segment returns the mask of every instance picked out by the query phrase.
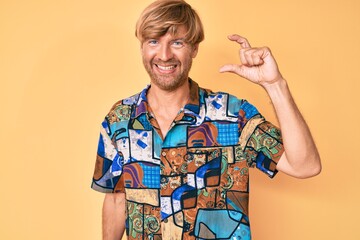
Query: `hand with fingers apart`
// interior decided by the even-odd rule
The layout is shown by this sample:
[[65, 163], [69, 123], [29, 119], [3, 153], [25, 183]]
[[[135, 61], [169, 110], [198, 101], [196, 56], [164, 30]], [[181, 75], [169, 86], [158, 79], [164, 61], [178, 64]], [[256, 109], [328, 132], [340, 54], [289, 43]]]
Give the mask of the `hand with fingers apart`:
[[257, 48], [252, 48], [249, 43], [247, 39], [238, 35], [234, 34], [227, 37], [231, 41], [237, 42], [241, 47], [239, 52], [241, 64], [227, 64], [220, 68], [220, 72], [231, 72], [236, 74], [251, 81], [260, 85], [266, 87], [282, 80], [283, 80], [281, 73], [280, 73], [276, 62], [269, 48], [265, 47]]

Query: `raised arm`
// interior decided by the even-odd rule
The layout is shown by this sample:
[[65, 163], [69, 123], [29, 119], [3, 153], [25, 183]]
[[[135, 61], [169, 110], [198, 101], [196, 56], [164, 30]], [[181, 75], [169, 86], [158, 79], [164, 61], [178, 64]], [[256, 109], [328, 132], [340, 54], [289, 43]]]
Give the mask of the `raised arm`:
[[106, 193], [103, 204], [103, 214], [102, 218], [103, 236], [103, 240], [121, 240], [125, 229], [125, 193]]
[[285, 152], [280, 159], [277, 165], [278, 170], [297, 178], [307, 178], [319, 174], [321, 170], [321, 163], [319, 154], [309, 129], [305, 121], [296, 105], [288, 87], [286, 80], [282, 76], [275, 60], [271, 53], [270, 49], [266, 47], [258, 48], [252, 48], [246, 38], [240, 36], [235, 34], [228, 37], [231, 41], [237, 42], [241, 46], [240, 55], [241, 64], [232, 64], [224, 65], [219, 72], [232, 72], [261, 86], [265, 89], [271, 100], [275, 109], [276, 115], [279, 121], [282, 134]]

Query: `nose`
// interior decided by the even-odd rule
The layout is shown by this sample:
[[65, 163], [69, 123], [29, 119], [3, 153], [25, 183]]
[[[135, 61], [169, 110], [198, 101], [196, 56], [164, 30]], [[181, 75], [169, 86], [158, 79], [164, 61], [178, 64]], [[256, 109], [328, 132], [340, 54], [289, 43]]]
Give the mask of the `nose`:
[[163, 61], [167, 61], [173, 58], [173, 53], [171, 47], [167, 44], [163, 44], [165, 45], [161, 45], [158, 53], [158, 58]]

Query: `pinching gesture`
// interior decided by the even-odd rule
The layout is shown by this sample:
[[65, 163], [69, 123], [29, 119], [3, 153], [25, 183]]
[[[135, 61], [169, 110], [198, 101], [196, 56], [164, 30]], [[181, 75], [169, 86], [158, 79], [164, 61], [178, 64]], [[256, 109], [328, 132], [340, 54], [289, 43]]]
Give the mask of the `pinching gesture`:
[[281, 73], [280, 73], [276, 62], [274, 58], [271, 53], [270, 49], [266, 47], [256, 48], [252, 48], [249, 43], [247, 39], [238, 35], [235, 34], [228, 36], [228, 39], [237, 43], [240, 44], [241, 48], [239, 52], [241, 64], [227, 64], [220, 68], [220, 72], [231, 72], [236, 74], [262, 86], [265, 87], [270, 84], [274, 83], [282, 79]]

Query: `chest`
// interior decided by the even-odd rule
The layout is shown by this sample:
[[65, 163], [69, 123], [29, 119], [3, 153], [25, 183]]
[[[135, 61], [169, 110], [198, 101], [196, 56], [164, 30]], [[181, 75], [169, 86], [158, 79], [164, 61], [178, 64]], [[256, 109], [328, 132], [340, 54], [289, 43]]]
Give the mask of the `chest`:
[[123, 176], [125, 188], [152, 188], [161, 189], [168, 194], [180, 186], [185, 184], [192, 188], [221, 187], [230, 185], [233, 180], [228, 175], [238, 176], [243, 179], [240, 183], [236, 181], [237, 187], [241, 191], [246, 190], [247, 186], [248, 168], [248, 163], [239, 143], [239, 136], [236, 123], [234, 124], [214, 123], [205, 123], [195, 127], [187, 124], [173, 123], [164, 139], [154, 127], [151, 130], [129, 129], [129, 138], [125, 138], [117, 142], [118, 151], [122, 153], [123, 157]]
[[[126, 194], [129, 226], [129, 236], [142, 236], [161, 235], [163, 239], [194, 239], [194, 237], [209, 239], [219, 239], [213, 236], [220, 236], [225, 239], [230, 237], [237, 231], [243, 233], [244, 229], [239, 227], [242, 221], [247, 227], [248, 197], [248, 167], [239, 145], [227, 146], [203, 146], [202, 144], [216, 143], [210, 136], [206, 139], [192, 136], [187, 126], [171, 128], [169, 133], [163, 141], [154, 134], [147, 134], [136, 140], [131, 141], [130, 149], [138, 149], [129, 153], [129, 161], [123, 167], [123, 171], [119, 182], [124, 186]], [[140, 230], [133, 227], [137, 226], [139, 219], [153, 219], [151, 227], [144, 222], [141, 223]], [[204, 223], [214, 234], [209, 236], [201, 229]], [[228, 229], [224, 230], [224, 227], [220, 227], [222, 222], [227, 222]]]

